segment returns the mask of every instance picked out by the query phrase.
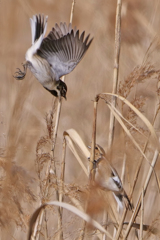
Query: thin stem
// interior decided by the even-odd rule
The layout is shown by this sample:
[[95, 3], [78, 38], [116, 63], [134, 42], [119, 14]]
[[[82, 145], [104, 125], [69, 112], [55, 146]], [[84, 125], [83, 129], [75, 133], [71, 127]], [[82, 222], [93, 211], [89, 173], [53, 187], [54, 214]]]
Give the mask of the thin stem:
[[[53, 126], [53, 120], [52, 123], [52, 131], [53, 129], [52, 144], [51, 155], [52, 157], [51, 162], [48, 166], [47, 170], [48, 174], [46, 186], [45, 197], [47, 197], [49, 193], [49, 183], [48, 183], [50, 176], [50, 171], [52, 166], [55, 176], [57, 176], [56, 169], [55, 161], [53, 160], [54, 158], [54, 152], [56, 144], [58, 128], [59, 124], [61, 109], [62, 101], [61, 97], [59, 100], [57, 97], [56, 101], [58, 101], [57, 110], [56, 108], [56, 113], [55, 126]], [[41, 229], [44, 215], [44, 210], [43, 208], [39, 216], [35, 225], [34, 231], [34, 235], [36, 235], [36, 240], [40, 239], [39, 238], [39, 233]], [[62, 226], [62, 221], [61, 210], [59, 206], [58, 209], [58, 229], [60, 229], [58, 239], [63, 239]], [[71, 9], [70, 18], [70, 22], [72, 23], [73, 18], [73, 14], [74, 10], [75, 0], [73, 0]], [[59, 200], [59, 193], [57, 189], [56, 192], [56, 200]], [[58, 185], [57, 178], [55, 178], [55, 183], [57, 187]], [[63, 75], [62, 81], [66, 80], [65, 79], [65, 77]], [[38, 229], [39, 227], [39, 231]]]
[[142, 195], [141, 208], [141, 215], [140, 228], [140, 238], [138, 239], [142, 240], [143, 238], [143, 225], [144, 211], [144, 191], [142, 188]]
[[[96, 136], [96, 127], [97, 111], [97, 106], [99, 98], [98, 95], [95, 97], [94, 104], [94, 114], [93, 121], [92, 136], [91, 153], [90, 159], [89, 170], [90, 170], [89, 173], [89, 178], [91, 185], [94, 178], [94, 166], [95, 152]], [[86, 222], [84, 221], [82, 230], [78, 240], [83, 240], [85, 236], [86, 226]], [[89, 192], [88, 195], [86, 203], [85, 210], [86, 210], [88, 206], [89, 196]]]
[[70, 22], [71, 24], [73, 20], [73, 16], [74, 10], [75, 0], [73, 0], [72, 3], [70, 17]]
[[99, 98], [100, 97], [96, 96], [94, 102], [94, 113], [93, 122], [92, 137], [91, 151], [90, 162], [90, 175], [89, 177], [91, 181], [94, 180], [94, 166], [95, 152], [96, 136], [96, 127], [97, 111], [97, 106]]
[[125, 171], [126, 167], [126, 153], [124, 154], [123, 163], [121, 175], [121, 179], [123, 185], [124, 183]]
[[[117, 0], [116, 18], [115, 29], [115, 53], [114, 64], [113, 81], [113, 86], [112, 93], [117, 93], [118, 80], [119, 66], [120, 49], [121, 39], [121, 12], [122, 0]], [[112, 112], [110, 114], [109, 137], [108, 140], [108, 149], [110, 149], [113, 141], [114, 133], [115, 118]], [[112, 103], [114, 106], [115, 108], [116, 104], [116, 98], [114, 97], [112, 97]]]
[[[127, 228], [125, 234], [124, 239], [127, 239], [128, 236], [132, 226], [133, 221], [134, 222], [137, 215], [141, 206], [142, 196], [142, 194], [140, 194], [137, 204], [136, 208], [133, 213]], [[148, 174], [144, 185], [144, 196], [145, 196], [148, 185], [153, 171], [153, 169], [157, 161], [159, 154], [159, 152], [160, 151], [156, 150], [154, 156], [150, 167], [149, 168]]]
[[[141, 168], [143, 157], [143, 155], [140, 159], [135, 175], [133, 184], [130, 194], [130, 199], [131, 199], [136, 185], [139, 174]], [[118, 240], [122, 229], [124, 220], [126, 216], [128, 209], [129, 208], [126, 208], [123, 213], [121, 220], [119, 224], [119, 226], [115, 240]], [[147, 140], [143, 149], [144, 154], [147, 148], [150, 136], [151, 135], [149, 135]], [[152, 124], [153, 125], [154, 125], [156, 118], [158, 114], [159, 109], [159, 105], [156, 111], [156, 115], [155, 113], [154, 118]]]
[[[53, 159], [54, 159], [54, 152], [56, 143], [58, 128], [60, 116], [61, 108], [61, 99], [58, 99], [58, 98], [54, 101], [58, 101], [57, 107], [56, 109], [56, 113], [55, 124], [54, 126], [54, 121], [52, 121], [52, 129], [53, 133], [51, 139], [52, 137], [52, 140], [51, 161], [48, 165], [48, 167], [46, 171], [47, 175], [46, 186], [44, 197], [44, 199], [48, 196], [49, 192], [49, 182], [51, 166], [53, 169], [53, 173], [54, 171], [55, 176], [57, 176], [55, 162]], [[40, 239], [39, 238], [39, 235], [41, 228], [44, 216], [45, 209], [42, 209], [42, 210], [39, 217], [38, 218], [38, 224], [37, 226], [39, 230], [37, 231], [36, 236], [36, 240]], [[61, 209], [57, 208], [58, 212], [58, 229], [61, 229], [61, 217], [60, 210]], [[59, 195], [58, 190], [55, 190], [56, 194], [56, 200], [58, 200], [59, 199]], [[55, 183], [57, 187], [58, 185], [57, 178], [55, 178]], [[59, 236], [63, 236], [62, 235], [60, 230]], [[60, 237], [59, 239], [61, 239]], [[54, 104], [55, 106], [55, 103]]]
[[[59, 201], [62, 202], [63, 200], [63, 195], [64, 189], [63, 185], [64, 185], [65, 169], [65, 164], [66, 148], [66, 140], [64, 135], [63, 142], [63, 147], [62, 156], [61, 169], [60, 183], [61, 182], [60, 186], [61, 184], [60, 188]], [[62, 214], [63, 208], [60, 208], [61, 212], [61, 216]]]

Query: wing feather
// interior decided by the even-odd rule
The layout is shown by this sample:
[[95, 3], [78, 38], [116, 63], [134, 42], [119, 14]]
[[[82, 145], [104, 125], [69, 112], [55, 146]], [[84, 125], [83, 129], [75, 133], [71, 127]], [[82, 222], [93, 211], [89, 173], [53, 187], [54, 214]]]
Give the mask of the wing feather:
[[93, 38], [89, 40], [90, 36], [89, 34], [84, 40], [85, 31], [80, 35], [78, 30], [76, 28], [72, 29], [72, 27], [70, 23], [68, 27], [65, 22], [64, 24], [61, 21], [60, 25], [56, 24], [55, 25], [55, 26], [45, 39], [43, 39], [41, 46], [37, 53], [40, 56], [48, 61], [51, 66], [52, 71], [54, 72], [57, 77], [56, 81], [57, 79], [58, 81], [60, 77], [69, 73], [73, 70], [80, 61], [89, 47], [93, 39]]

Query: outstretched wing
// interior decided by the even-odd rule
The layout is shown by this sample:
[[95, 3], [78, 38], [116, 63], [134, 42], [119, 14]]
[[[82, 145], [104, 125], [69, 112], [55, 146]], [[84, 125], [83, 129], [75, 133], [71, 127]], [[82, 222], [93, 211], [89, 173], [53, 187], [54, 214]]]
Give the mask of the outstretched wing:
[[56, 77], [58, 81], [60, 77], [69, 73], [73, 70], [80, 61], [89, 47], [93, 39], [88, 40], [90, 35], [89, 35], [85, 38], [84, 39], [85, 32], [83, 32], [79, 37], [79, 30], [73, 29], [72, 28], [70, 23], [68, 27], [67, 27], [66, 23], [60, 23], [60, 27], [57, 23], [55, 26], [45, 39], [43, 39], [42, 43], [39, 50], [38, 49], [37, 54], [48, 61], [50, 65], [52, 70], [56, 76]]

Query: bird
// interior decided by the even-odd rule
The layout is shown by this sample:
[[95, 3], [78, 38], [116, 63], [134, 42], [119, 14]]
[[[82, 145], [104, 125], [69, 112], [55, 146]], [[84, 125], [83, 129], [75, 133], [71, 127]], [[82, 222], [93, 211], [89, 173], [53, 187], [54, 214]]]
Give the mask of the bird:
[[18, 68], [14, 76], [17, 80], [23, 80], [26, 75], [27, 69], [28, 67], [33, 74], [46, 90], [47, 90], [53, 95], [60, 98], [64, 97], [66, 100], [67, 86], [60, 78], [65, 75], [70, 73], [77, 65], [85, 54], [89, 47], [92, 42], [93, 38], [90, 39], [90, 34], [85, 37], [85, 30], [80, 34], [76, 27], [72, 28], [71, 22], [67, 27], [67, 24], [61, 22], [58, 26], [57, 22], [55, 25], [46, 37], [44, 37], [46, 32], [47, 26], [48, 16], [44, 17], [43, 13], [38, 15], [34, 15], [30, 20], [32, 41], [32, 45], [27, 51], [25, 55], [26, 61], [22, 64], [24, 69], [23, 71]]
[[103, 190], [107, 190], [112, 192], [118, 205], [122, 210], [123, 206], [123, 200], [125, 199], [127, 200], [129, 209], [132, 210], [133, 208], [133, 204], [131, 203], [129, 198], [123, 187], [122, 181], [121, 180], [116, 170], [106, 158], [104, 149], [98, 144], [96, 144], [95, 147], [95, 156], [94, 165], [95, 173], [94, 180], [97, 185], [98, 186]]

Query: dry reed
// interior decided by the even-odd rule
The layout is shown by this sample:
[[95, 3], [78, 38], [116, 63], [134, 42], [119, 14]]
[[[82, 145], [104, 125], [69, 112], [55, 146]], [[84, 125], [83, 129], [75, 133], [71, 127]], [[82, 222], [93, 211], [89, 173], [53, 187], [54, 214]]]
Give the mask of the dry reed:
[[[22, 1], [11, 2], [7, 1], [1, 3], [0, 18], [2, 28], [0, 66], [1, 75], [0, 134], [0, 187], [1, 191], [0, 218], [0, 238], [5, 240], [12, 239], [30, 239], [34, 240], [53, 239], [61, 240], [66, 239], [77, 239], [81, 240], [100, 239], [159, 239], [160, 235], [159, 226], [160, 222], [159, 199], [160, 186], [159, 175], [160, 168], [159, 159], [159, 105], [160, 101], [159, 34], [159, 17], [157, 13], [160, 9], [159, 0], [150, 1], [128, 0], [113, 2], [99, 2], [73, 1], [69, 4], [47, 0], [46, 2], [35, 0], [34, 4], [31, 0], [26, 3]], [[18, 62], [22, 59], [30, 39], [28, 19], [33, 13], [47, 12], [53, 22], [48, 23], [52, 26], [54, 22], [67, 21], [70, 12], [70, 21], [80, 29], [85, 29], [95, 37], [93, 44], [83, 60], [72, 74], [66, 79], [68, 88], [67, 101], [63, 103], [57, 99], [53, 100], [51, 96], [41, 87], [29, 73], [23, 82], [15, 82], [12, 76]], [[134, 210], [130, 211], [122, 198], [123, 208], [122, 212], [117, 211], [117, 203], [111, 189], [101, 189], [95, 182], [94, 176], [97, 169], [96, 159], [100, 159], [103, 155], [122, 177], [123, 186], [134, 206]], [[98, 156], [95, 150], [97, 142], [100, 146], [109, 146]], [[114, 81], [110, 81], [112, 74], [114, 75]], [[91, 152], [86, 146], [91, 144]], [[113, 33], [115, 29], [115, 38]]]

